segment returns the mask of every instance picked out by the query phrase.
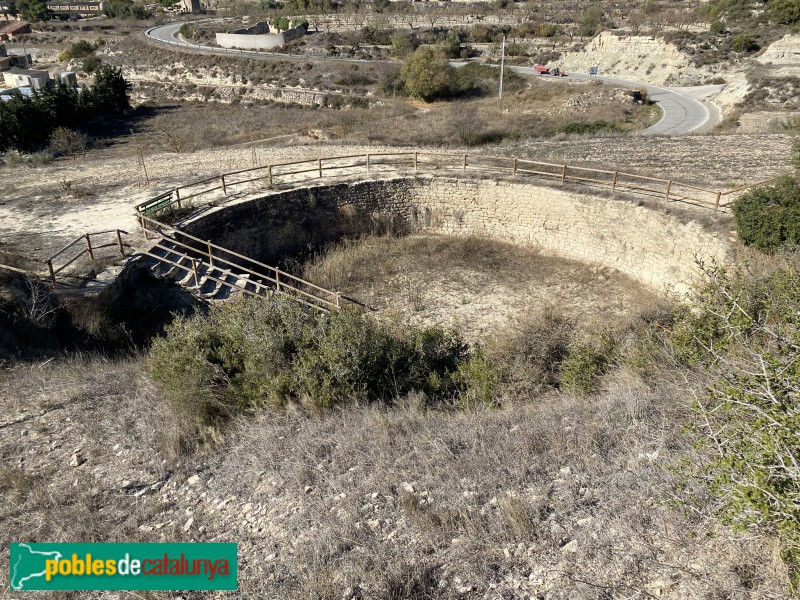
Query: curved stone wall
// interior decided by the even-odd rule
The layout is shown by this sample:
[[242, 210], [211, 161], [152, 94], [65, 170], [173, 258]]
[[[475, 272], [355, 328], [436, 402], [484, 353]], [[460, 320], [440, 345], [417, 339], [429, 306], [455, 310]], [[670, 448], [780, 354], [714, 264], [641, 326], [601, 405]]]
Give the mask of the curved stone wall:
[[696, 258], [727, 262], [734, 246], [726, 235], [708, 230], [696, 222], [684, 222], [664, 212], [627, 201], [563, 189], [507, 181], [465, 180], [434, 178], [397, 178], [384, 180], [316, 186], [271, 194], [262, 198], [236, 202], [207, 211], [182, 227], [189, 233], [270, 264], [297, 252], [348, 236], [391, 229], [397, 231], [424, 231], [457, 235], [486, 235], [537, 248], [542, 252], [614, 268], [651, 287], [661, 290], [685, 291], [687, 282], [696, 272]]

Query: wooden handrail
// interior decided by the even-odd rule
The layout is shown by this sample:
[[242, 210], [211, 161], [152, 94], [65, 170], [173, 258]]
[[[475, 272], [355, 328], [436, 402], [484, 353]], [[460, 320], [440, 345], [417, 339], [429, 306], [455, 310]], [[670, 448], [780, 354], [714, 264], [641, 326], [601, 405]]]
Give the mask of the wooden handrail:
[[[499, 161], [491, 167], [501, 171], [506, 171], [514, 177], [518, 174], [560, 178], [562, 182], [581, 181], [634, 191], [662, 193], [661, 189], [630, 185], [630, 180], [649, 181], [656, 182], [672, 188], [681, 187], [707, 193], [714, 197], [718, 194], [724, 196], [774, 180], [769, 180], [723, 192], [663, 178], [653, 177], [620, 171], [551, 163], [511, 157], [446, 153], [401, 151], [403, 152], [384, 152], [324, 157], [264, 165], [227, 172], [186, 184], [136, 205], [137, 213], [143, 216], [147, 208], [169, 197], [168, 203], [153, 209], [153, 214], [168, 209], [175, 203], [185, 201], [221, 189], [225, 191], [260, 179], [266, 179], [267, 175], [238, 181], [226, 179], [238, 174], [268, 170], [270, 183], [276, 178], [311, 173], [323, 176], [323, 172], [362, 167], [403, 165], [405, 161], [383, 161], [374, 159], [382, 157], [413, 158], [414, 169], [427, 166], [442, 167], [462, 170], [475, 169], [477, 161]], [[701, 203], [719, 208], [720, 204], [712, 201], [680, 195], [671, 190], [667, 195], [667, 201], [670, 197]], [[211, 182], [225, 180], [225, 186], [215, 186], [195, 192], [181, 198], [179, 192]], [[569, 173], [569, 170], [614, 176], [613, 181], [589, 176], [585, 177]], [[291, 167], [307, 163], [311, 168], [281, 172], [281, 168]], [[559, 173], [536, 169], [558, 169]], [[350, 164], [340, 164], [342, 160], [351, 160]], [[331, 161], [338, 164], [323, 164]], [[473, 160], [471, 165], [466, 158]]]
[[722, 196], [728, 195], [734, 193], [757, 186], [764, 185], [775, 181], [779, 178], [774, 177], [772, 178], [744, 186], [727, 191], [721, 193]]
[[[208, 257], [210, 267], [219, 268], [218, 264], [212, 266], [211, 262], [222, 263], [231, 268], [245, 272], [253, 276], [276, 281], [280, 280], [280, 286], [336, 307], [335, 303], [285, 282], [288, 279], [333, 297], [339, 296], [354, 304], [364, 306], [360, 303], [345, 297], [332, 290], [327, 289], [284, 271], [208, 241], [199, 238], [183, 231], [157, 221], [148, 217], [139, 217], [144, 221], [152, 223], [159, 229], [169, 229], [176, 235], [184, 236], [200, 244], [201, 248], [197, 248], [179, 241], [175, 236], [164, 236], [172, 242], [186, 249]], [[274, 274], [272, 276], [251, 269], [227, 259], [218, 254], [214, 254], [202, 248], [215, 249], [222, 253], [228, 254], [266, 269]], [[182, 255], [186, 253], [176, 252]]]
[[[57, 286], [57, 282], [56, 275], [85, 254], [88, 253], [91, 259], [95, 261], [94, 250], [117, 245], [119, 249], [121, 256], [125, 257], [124, 244], [122, 239], [122, 235], [129, 235], [125, 230], [118, 229], [93, 232], [88, 232], [78, 237], [68, 244], [43, 261], [48, 266], [48, 276], [51, 280], [54, 290]], [[63, 264], [56, 269], [53, 264], [53, 260], [77, 244], [82, 242], [86, 245], [81, 251], [73, 255]], [[116, 234], [116, 243], [102, 244], [93, 246], [91, 240], [92, 236], [112, 234]]]

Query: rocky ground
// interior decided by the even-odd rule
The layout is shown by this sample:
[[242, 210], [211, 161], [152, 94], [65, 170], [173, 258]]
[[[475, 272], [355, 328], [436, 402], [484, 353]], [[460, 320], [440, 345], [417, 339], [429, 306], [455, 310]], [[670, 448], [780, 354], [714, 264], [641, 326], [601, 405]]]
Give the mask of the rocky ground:
[[554, 393], [531, 402], [475, 411], [425, 411], [411, 397], [397, 408], [357, 407], [322, 415], [282, 412], [240, 419], [215, 449], [192, 455], [180, 454], [181, 429], [142, 373], [139, 359], [115, 361], [79, 359], [18, 366], [0, 373], [0, 518], [3, 522], [0, 568], [7, 569], [7, 541], [222, 541], [239, 543], [239, 590], [253, 597], [296, 598], [676, 598], [783, 598], [784, 580], [771, 540], [731, 532], [713, 524], [706, 513], [674, 507], [675, 479], [666, 469], [687, 446], [678, 430], [688, 413], [675, 388], [663, 385], [654, 390], [630, 374], [617, 375], [600, 395], [588, 401]]

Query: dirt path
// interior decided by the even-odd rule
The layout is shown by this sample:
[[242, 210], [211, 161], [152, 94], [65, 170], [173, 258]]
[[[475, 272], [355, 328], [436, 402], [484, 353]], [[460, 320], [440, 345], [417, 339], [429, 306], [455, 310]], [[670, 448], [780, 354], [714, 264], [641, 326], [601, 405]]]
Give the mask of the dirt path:
[[[145, 186], [145, 175], [132, 149], [128, 157], [118, 151], [108, 159], [103, 151], [92, 152], [83, 160], [62, 159], [40, 167], [8, 166], [2, 168], [3, 194], [0, 198], [0, 245], [40, 259], [64, 243], [88, 231], [135, 227], [132, 205], [177, 185], [227, 171], [263, 164], [305, 159], [312, 157], [387, 151], [400, 151], [408, 149], [324, 143], [293, 145], [290, 139], [274, 147], [254, 146], [205, 150], [185, 154], [157, 153], [144, 156], [149, 185]], [[540, 141], [482, 149], [483, 153], [498, 155], [502, 154], [575, 164], [627, 169], [656, 176], [670, 177], [717, 186], [765, 179], [787, 169], [790, 138], [785, 135], [740, 135], [736, 136], [704, 136], [673, 138], [601, 138]]]

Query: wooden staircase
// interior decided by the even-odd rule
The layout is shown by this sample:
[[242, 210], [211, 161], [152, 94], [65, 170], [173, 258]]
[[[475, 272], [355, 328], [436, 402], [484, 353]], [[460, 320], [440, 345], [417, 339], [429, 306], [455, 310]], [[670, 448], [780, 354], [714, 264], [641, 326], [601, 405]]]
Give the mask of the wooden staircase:
[[318, 286], [274, 267], [259, 262], [211, 243], [203, 241], [177, 229], [160, 223], [152, 229], [152, 221], [147, 233], [149, 240], [155, 233], [159, 239], [153, 246], [138, 253], [140, 265], [151, 270], [157, 277], [170, 280], [209, 302], [225, 301], [236, 297], [247, 296], [270, 297], [276, 295], [287, 296], [309, 307], [324, 311], [337, 310], [347, 305], [368, 307], [335, 291]]

